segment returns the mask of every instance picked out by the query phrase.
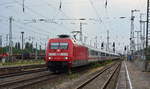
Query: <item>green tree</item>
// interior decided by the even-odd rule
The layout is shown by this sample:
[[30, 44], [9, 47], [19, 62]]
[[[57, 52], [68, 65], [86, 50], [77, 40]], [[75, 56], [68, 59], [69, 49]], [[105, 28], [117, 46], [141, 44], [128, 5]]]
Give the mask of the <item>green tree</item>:
[[28, 42], [26, 42], [25, 47], [25, 49], [29, 49], [30, 47], [30, 43]]
[[18, 48], [20, 51], [20, 42], [18, 42]]

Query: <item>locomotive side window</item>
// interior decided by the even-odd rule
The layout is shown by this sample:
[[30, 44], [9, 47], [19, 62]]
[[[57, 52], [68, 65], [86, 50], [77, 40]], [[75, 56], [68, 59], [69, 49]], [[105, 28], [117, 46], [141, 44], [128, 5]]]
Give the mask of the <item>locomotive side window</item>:
[[51, 43], [50, 45], [50, 49], [68, 49], [68, 43]]

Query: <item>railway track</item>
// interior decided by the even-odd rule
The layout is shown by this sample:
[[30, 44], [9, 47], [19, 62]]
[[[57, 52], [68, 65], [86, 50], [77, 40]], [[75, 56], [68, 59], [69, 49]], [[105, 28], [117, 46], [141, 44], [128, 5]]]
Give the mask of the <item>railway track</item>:
[[[30, 65], [26, 66], [10, 67], [0, 68], [1, 72], [0, 70], [1, 74], [0, 72], [0, 89], [21, 89], [26, 86], [34, 84], [54, 77], [57, 75], [54, 75], [48, 71], [47, 70], [46, 66], [44, 65]], [[12, 70], [16, 70], [15, 69], [17, 70], [13, 72]]]
[[27, 79], [27, 77], [23, 77], [20, 79], [16, 79], [13, 81], [6, 81], [2, 83], [0, 83], [0, 89], [23, 89], [24, 87], [32, 85], [37, 83], [51, 79], [55, 79], [58, 75], [55, 75], [51, 73], [47, 72], [43, 72], [43, 73], [36, 74], [36, 76], [31, 75], [33, 76], [32, 77], [28, 77]]
[[[44, 67], [40, 69], [41, 68], [35, 68], [35, 66], [32, 70], [32, 68], [27, 68], [27, 70], [23, 70], [25, 71], [19, 73], [19, 72], [16, 74], [12, 73], [5, 75], [1, 76], [0, 79], [0, 89], [26, 89], [23, 87], [29, 87], [31, 85], [37, 84], [42, 82], [43, 81], [51, 80], [55, 80], [61, 75], [56, 75], [51, 73], [45, 69], [44, 68], [46, 67]], [[100, 76], [102, 76], [107, 75], [105, 81], [102, 82], [104, 83], [99, 85], [102, 87], [97, 89], [114, 89], [112, 88], [107, 88], [109, 87], [113, 87], [111, 86], [115, 84], [109, 81], [115, 80], [116, 81], [114, 78], [115, 75], [116, 77], [115, 77], [116, 79], [119, 70], [120, 70], [120, 65], [122, 64], [118, 63], [116, 64], [114, 64], [110, 66], [108, 66], [103, 69], [98, 73], [90, 79], [83, 83], [79, 86], [74, 89], [90, 89], [92, 88], [88, 86], [92, 86], [90, 84], [90, 82], [93, 86], [92, 82]], [[109, 73], [109, 77], [107, 74], [108, 73]], [[94, 88], [92, 89], [96, 89], [98, 88]], [[107, 71], [107, 73], [105, 72]]]
[[46, 68], [45, 64], [42, 64], [38, 65], [33, 65], [19, 66], [8, 67], [4, 67], [0, 68], [0, 78], [4, 78], [9, 77], [17, 76], [21, 75], [26, 74], [37, 72], [46, 71], [47, 70], [47, 66]]
[[115, 89], [115, 85], [117, 81], [118, 78], [116, 77], [118, 77], [121, 66], [121, 62], [119, 62], [119, 63], [111, 65], [106, 67], [96, 74], [91, 78], [81, 84], [74, 89]]

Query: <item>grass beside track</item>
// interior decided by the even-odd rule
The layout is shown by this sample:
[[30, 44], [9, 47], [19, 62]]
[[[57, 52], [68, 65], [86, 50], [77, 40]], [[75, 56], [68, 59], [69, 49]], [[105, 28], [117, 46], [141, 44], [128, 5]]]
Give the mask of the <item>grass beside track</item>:
[[20, 60], [12, 62], [6, 62], [4, 63], [0, 62], [0, 67], [9, 66], [17, 66], [24, 65], [37, 64], [44, 64], [45, 63], [43, 59], [33, 60], [35, 59], [31, 60]]
[[[98, 62], [92, 63], [89, 65], [89, 69], [94, 69], [99, 67], [106, 66], [106, 65], [111, 63], [114, 62], [110, 60], [108, 61]], [[71, 80], [79, 77], [80, 77], [80, 74], [78, 72], [74, 72], [76, 73], [73, 73], [68, 76], [70, 80], [71, 78]]]
[[91, 68], [95, 68], [107, 65], [108, 64], [114, 62], [112, 60], [108, 60], [108, 61], [97, 62], [93, 63], [90, 64]]

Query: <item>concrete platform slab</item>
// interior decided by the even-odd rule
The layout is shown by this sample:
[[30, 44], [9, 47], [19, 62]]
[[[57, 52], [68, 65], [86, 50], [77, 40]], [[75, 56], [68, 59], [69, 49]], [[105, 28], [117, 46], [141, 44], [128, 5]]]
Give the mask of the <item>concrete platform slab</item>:
[[116, 89], [150, 89], [150, 72], [142, 72], [134, 63], [126, 61], [125, 60], [122, 64], [122, 66], [119, 77], [118, 83]]

